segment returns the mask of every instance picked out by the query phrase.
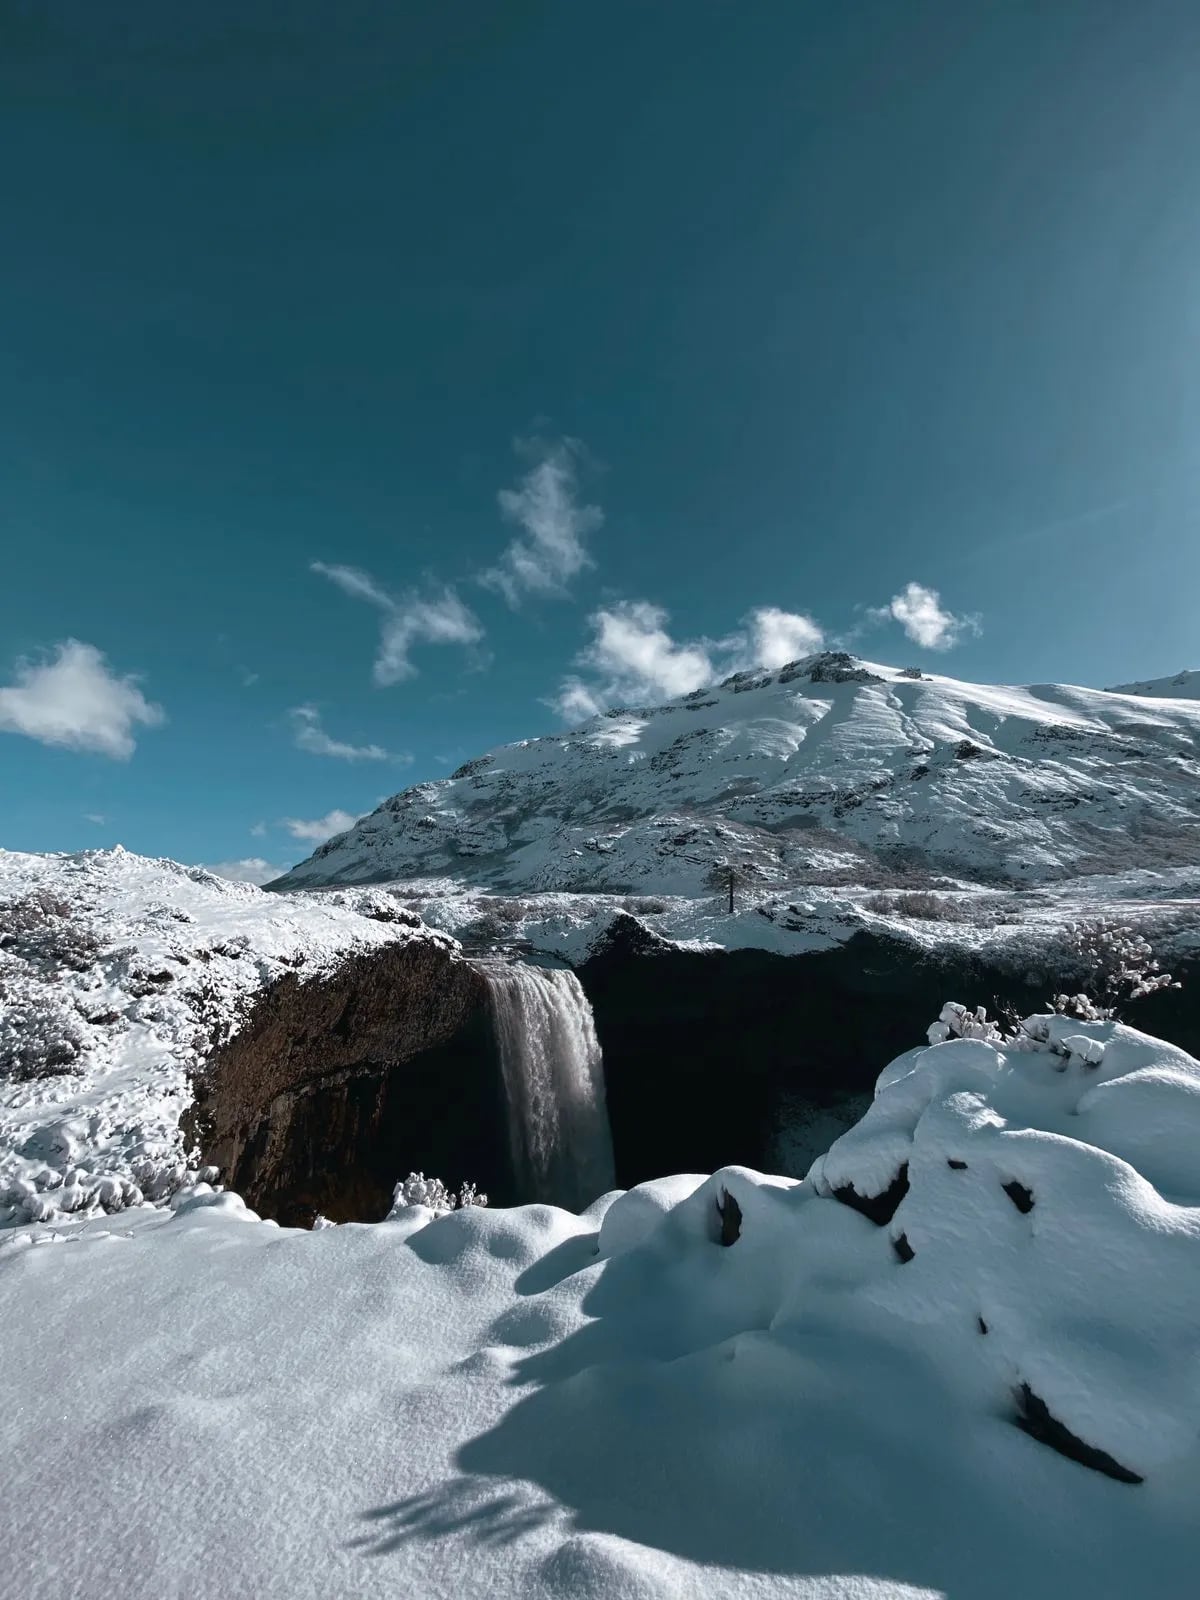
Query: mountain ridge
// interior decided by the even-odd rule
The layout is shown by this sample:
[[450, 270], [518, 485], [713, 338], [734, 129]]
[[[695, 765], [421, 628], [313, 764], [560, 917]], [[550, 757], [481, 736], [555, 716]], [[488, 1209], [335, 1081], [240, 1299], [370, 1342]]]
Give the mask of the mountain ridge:
[[515, 895], [559, 891], [700, 894], [716, 863], [736, 864], [749, 882], [775, 888], [864, 859], [911, 873], [951, 873], [974, 881], [1037, 884], [1092, 873], [1196, 864], [1200, 851], [1200, 702], [1163, 697], [1158, 683], [1116, 692], [1060, 684], [980, 685], [825, 651], [771, 671], [747, 671], [658, 706], [614, 708], [569, 731], [506, 745], [465, 763], [448, 778], [418, 784], [390, 798], [270, 885], [281, 890], [440, 877]]

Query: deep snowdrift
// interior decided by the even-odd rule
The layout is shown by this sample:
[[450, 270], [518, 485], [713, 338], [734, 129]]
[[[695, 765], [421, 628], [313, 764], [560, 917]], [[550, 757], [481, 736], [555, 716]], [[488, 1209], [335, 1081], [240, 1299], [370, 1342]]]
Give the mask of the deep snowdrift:
[[0, 1229], [38, 1218], [116, 1211], [144, 1197], [163, 1200], [188, 1178], [179, 1116], [190, 1097], [187, 1074], [238, 1025], [253, 993], [289, 971], [320, 974], [350, 953], [413, 937], [453, 942], [418, 926], [392, 901], [370, 891], [282, 898], [171, 861], [145, 859], [119, 848], [71, 855], [37, 855], [0, 851]]
[[700, 896], [714, 862], [736, 861], [759, 889], [836, 882], [887, 888], [937, 871], [980, 880], [1036, 884], [1116, 869], [1195, 867], [1200, 805], [1200, 706], [1194, 698], [1162, 698], [1159, 686], [1123, 694], [1062, 685], [992, 686], [918, 675], [828, 652], [771, 672], [740, 673], [723, 684], [659, 706], [612, 711], [569, 733], [527, 740], [470, 760], [449, 779], [418, 785], [388, 800], [279, 880], [284, 888], [435, 877], [523, 896], [552, 890]]
[[[183, 1190], [168, 1210], [9, 1231], [0, 1247], [6, 1343], [0, 1370], [0, 1452], [15, 1468], [0, 1507], [0, 1567], [31, 1600], [100, 1590], [133, 1600], [209, 1590], [265, 1596], [544, 1597], [872, 1597], [939, 1593], [960, 1600], [1184, 1600], [1200, 1559], [1200, 1357], [1194, 1337], [1200, 1263], [1200, 1063], [1130, 1029], [1045, 1018], [1019, 1048], [989, 1038], [949, 1039], [903, 1056], [883, 1073], [872, 1109], [798, 1184], [738, 1169], [647, 1184], [576, 1217], [542, 1206], [434, 1217], [416, 1208], [382, 1224], [295, 1233], [257, 1222], [233, 1195]], [[831, 1195], [872, 1196], [892, 1187], [882, 1226]], [[1046, 1436], [1093, 1461], [1086, 1467], [1042, 1441]]]

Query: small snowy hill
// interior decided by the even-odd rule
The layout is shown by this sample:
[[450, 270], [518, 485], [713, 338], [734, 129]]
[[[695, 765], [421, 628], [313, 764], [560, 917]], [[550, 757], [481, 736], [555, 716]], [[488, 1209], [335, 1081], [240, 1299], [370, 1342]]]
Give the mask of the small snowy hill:
[[1049, 882], [1094, 872], [1193, 865], [1200, 859], [1200, 704], [1057, 685], [996, 687], [921, 676], [827, 652], [773, 672], [744, 673], [664, 705], [608, 712], [575, 731], [512, 744], [465, 764], [450, 779], [418, 785], [390, 799], [277, 881], [279, 889], [434, 878], [521, 895], [547, 891], [603, 891], [698, 895], [715, 861], [735, 862], [763, 889], [819, 881], [853, 861], [867, 872], [950, 873], [986, 881]]
[[5, 1353], [0, 1365], [0, 1455], [14, 1467], [0, 1506], [0, 1569], [25, 1600], [102, 1593], [142, 1600], [210, 1591], [283, 1600], [333, 1596], [549, 1600], [1182, 1600], [1196, 1591], [1200, 1481], [1200, 1062], [1129, 1028], [1042, 1016], [1017, 1039], [950, 1036], [977, 1027], [961, 1008], [948, 1008], [932, 1039], [883, 1071], [870, 1112], [798, 1183], [737, 1168], [646, 1183], [575, 1216], [548, 1206], [435, 1213], [402, 1206], [386, 1222], [297, 1232], [260, 1222], [233, 1194], [193, 1187], [164, 1208], [0, 1234]]
[[1116, 694], [1130, 694], [1155, 698], [1194, 700], [1200, 698], [1200, 671], [1183, 671], [1171, 677], [1155, 680], [1149, 680], [1118, 686], [1108, 692]]
[[37, 855], [0, 851], [0, 1229], [33, 1219], [121, 1210], [144, 1197], [161, 1201], [189, 1177], [178, 1116], [189, 1099], [188, 1072], [235, 1029], [254, 991], [289, 971], [320, 972], [353, 951], [413, 937], [441, 939], [376, 891], [280, 898], [198, 868], [143, 858], [119, 848], [71, 855]]

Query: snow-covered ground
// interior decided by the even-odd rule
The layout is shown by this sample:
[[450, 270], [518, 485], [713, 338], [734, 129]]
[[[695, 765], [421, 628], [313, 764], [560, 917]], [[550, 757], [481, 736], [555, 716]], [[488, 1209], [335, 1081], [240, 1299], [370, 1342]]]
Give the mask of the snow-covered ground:
[[221, 879], [202, 869], [139, 857], [119, 848], [71, 855], [30, 855], [0, 850], [0, 1229], [34, 1218], [116, 1211], [144, 1196], [161, 1201], [187, 1180], [187, 1159], [178, 1116], [189, 1099], [188, 1072], [235, 1026], [256, 990], [289, 971], [317, 974], [353, 951], [412, 937], [448, 939], [394, 919], [405, 914], [392, 899], [372, 890], [282, 897]]
[[441, 877], [457, 886], [520, 896], [563, 891], [701, 897], [714, 863], [735, 862], [752, 885], [767, 892], [854, 882], [877, 890], [920, 888], [938, 872], [984, 884], [1045, 885], [1090, 874], [1200, 867], [1200, 707], [1191, 678], [1110, 692], [1060, 685], [976, 685], [826, 654], [771, 672], [745, 673], [662, 706], [612, 711], [569, 733], [524, 741], [469, 761], [447, 780], [420, 784], [388, 800], [279, 880], [286, 888]]
[[[913, 1600], [1186, 1600], [1200, 1565], [1200, 1348], [1200, 1063], [1127, 1028], [1043, 1018], [1022, 1045], [955, 1036], [909, 1053], [883, 1071], [872, 1107], [799, 1184], [740, 1170], [663, 1180], [599, 1202], [580, 1218], [542, 1206], [436, 1216], [416, 1208], [383, 1223], [293, 1233], [258, 1221], [231, 1195], [185, 1188], [168, 1209], [9, 1230], [0, 1246], [5, 1345], [0, 1367], [0, 1456], [10, 1467], [0, 1505], [0, 1568], [7, 1591], [36, 1600], [97, 1593], [149, 1600], [207, 1592], [268, 1597], [393, 1596], [409, 1600], [745, 1600]], [[881, 1227], [830, 1194], [844, 1184], [870, 1196], [907, 1168], [908, 1191]], [[1067, 1458], [1017, 1424], [1042, 1434], [1058, 1426], [1124, 1482]]]
[[386, 892], [429, 924], [469, 944], [522, 946], [578, 964], [586, 960], [620, 914], [628, 912], [659, 937], [690, 949], [762, 949], [790, 955], [833, 948], [861, 929], [903, 940], [920, 949], [952, 948], [1010, 962], [1023, 951], [1029, 965], [1040, 966], [1059, 948], [1066, 924], [1102, 920], [1126, 923], [1145, 931], [1159, 953], [1173, 960], [1200, 947], [1200, 865], [1091, 875], [1035, 888], [1001, 889], [940, 876], [926, 890], [882, 890], [848, 876], [838, 884], [799, 883], [784, 889], [739, 887], [732, 916], [723, 892], [695, 895], [614, 895], [556, 892], [511, 896], [467, 886], [452, 878], [420, 878], [388, 884]]

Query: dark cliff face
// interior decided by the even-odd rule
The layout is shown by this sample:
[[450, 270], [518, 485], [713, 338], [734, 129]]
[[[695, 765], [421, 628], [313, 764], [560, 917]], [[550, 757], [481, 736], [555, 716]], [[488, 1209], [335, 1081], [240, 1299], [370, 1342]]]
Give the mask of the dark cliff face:
[[420, 938], [349, 958], [333, 974], [305, 982], [290, 974], [262, 994], [238, 1036], [214, 1054], [195, 1082], [195, 1104], [187, 1120], [204, 1157], [260, 1213], [288, 1225], [307, 1225], [318, 1211], [336, 1221], [377, 1220], [387, 1213], [395, 1183], [416, 1168], [456, 1186], [470, 1178], [502, 1204], [515, 1200], [507, 1142], [507, 1125], [484, 980], [471, 965], [436, 941]]
[[[925, 1041], [926, 1030], [948, 998], [1027, 1013], [1044, 1009], [1051, 983], [1030, 984], [960, 953], [931, 957], [904, 943], [860, 933], [838, 949], [795, 957], [759, 951], [682, 951], [625, 916], [578, 972], [593, 1009], [601, 1043], [618, 1184], [622, 1187], [675, 1171], [709, 1172], [731, 1163], [778, 1171], [780, 1125], [819, 1112], [812, 1131], [824, 1149], [844, 1120], [856, 1120], [887, 1062]], [[507, 1112], [486, 980], [475, 967], [434, 940], [416, 939], [350, 958], [331, 975], [305, 982], [290, 974], [262, 994], [238, 1036], [214, 1054], [195, 1083], [196, 1103], [186, 1119], [202, 1153], [256, 1210], [287, 1225], [307, 1225], [318, 1211], [337, 1221], [380, 1219], [387, 1211], [395, 1183], [414, 1169], [456, 1185], [473, 1180], [499, 1204], [521, 1204], [511, 1162]], [[1200, 969], [1183, 967], [1184, 989], [1156, 994], [1123, 1008], [1123, 1019], [1200, 1054]]]
[[[927, 1029], [948, 999], [989, 1006], [1007, 1003], [1019, 1016], [1046, 1009], [1050, 982], [1033, 985], [961, 953], [932, 957], [905, 943], [860, 933], [837, 949], [794, 957], [760, 951], [690, 952], [665, 944], [630, 917], [621, 917], [602, 946], [579, 970], [602, 1044], [618, 1182], [623, 1187], [672, 1171], [711, 1171], [731, 1162], [772, 1170], [780, 1119], [797, 1110], [843, 1107], [871, 1094], [878, 1074], [898, 1054], [925, 1043]], [[1180, 991], [1166, 991], [1122, 1007], [1122, 1019], [1196, 1053], [1200, 1046], [1200, 973], [1193, 968]]]

